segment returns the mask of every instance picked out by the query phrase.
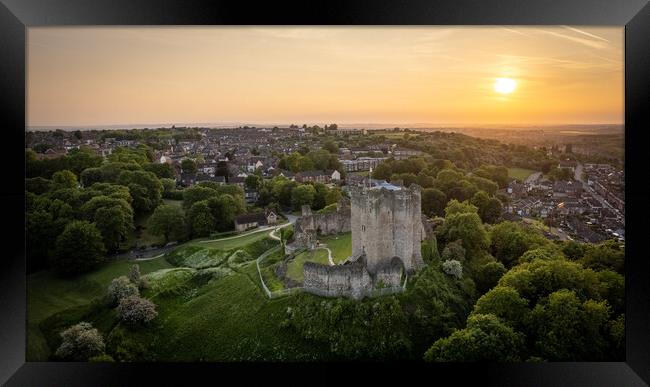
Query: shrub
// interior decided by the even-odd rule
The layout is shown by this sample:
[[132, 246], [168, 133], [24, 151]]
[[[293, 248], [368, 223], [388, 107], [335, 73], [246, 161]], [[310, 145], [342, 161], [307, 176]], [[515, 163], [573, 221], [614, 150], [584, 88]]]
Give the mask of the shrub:
[[121, 276], [112, 280], [108, 288], [107, 294], [112, 304], [116, 304], [125, 298], [132, 296], [138, 296], [139, 292], [138, 287], [131, 282], [126, 276]]
[[100, 333], [87, 322], [81, 322], [72, 326], [60, 333], [63, 340], [56, 352], [56, 356], [66, 360], [81, 361], [86, 361], [91, 357], [103, 354], [105, 346], [104, 341]]
[[155, 308], [155, 304], [147, 299], [141, 298], [138, 296], [131, 296], [121, 300], [117, 309], [118, 316], [121, 320], [130, 325], [142, 325], [147, 323], [154, 319], [157, 315]]
[[460, 262], [464, 262], [466, 255], [466, 251], [462, 245], [462, 240], [456, 240], [456, 241], [448, 243], [443, 250], [442, 257], [444, 261], [451, 260], [455, 260]]
[[131, 268], [128, 275], [129, 280], [140, 289], [144, 289], [149, 287], [147, 281], [143, 278], [141, 276], [140, 270], [138, 264], [134, 264]]
[[462, 265], [459, 261], [455, 260], [447, 260], [442, 264], [442, 268], [445, 273], [454, 277], [459, 280], [462, 276]]

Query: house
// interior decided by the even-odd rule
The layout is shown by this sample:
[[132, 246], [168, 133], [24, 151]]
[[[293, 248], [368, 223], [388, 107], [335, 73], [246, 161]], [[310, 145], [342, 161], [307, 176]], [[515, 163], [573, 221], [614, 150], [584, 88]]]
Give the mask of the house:
[[558, 168], [563, 169], [567, 169], [571, 171], [571, 172], [575, 172], [575, 167], [577, 166], [577, 162], [576, 161], [566, 160], [560, 160], [559, 165], [558, 163]]
[[272, 211], [265, 211], [267, 212], [253, 213], [240, 215], [234, 218], [234, 222], [236, 231], [243, 231], [261, 226], [272, 225], [277, 223], [277, 215]]
[[337, 171], [310, 170], [312, 171], [305, 171], [296, 173], [295, 178], [296, 181], [301, 183], [308, 182], [312, 182], [329, 183], [333, 180], [337, 180], [340, 181], [341, 176], [339, 172]]
[[225, 177], [223, 176], [212, 176], [208, 174], [202, 173], [198, 173], [195, 179], [195, 183], [208, 182], [214, 182], [220, 185], [226, 184], [225, 183]]
[[250, 172], [255, 172], [258, 168], [262, 168], [264, 164], [259, 160], [255, 161], [257, 162], [249, 162], [247, 166], [247, 171]]

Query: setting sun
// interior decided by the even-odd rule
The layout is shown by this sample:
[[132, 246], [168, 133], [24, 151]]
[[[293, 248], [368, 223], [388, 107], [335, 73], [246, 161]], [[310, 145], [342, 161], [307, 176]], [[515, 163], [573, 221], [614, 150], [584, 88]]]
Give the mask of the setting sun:
[[499, 93], [504, 94], [508, 94], [512, 93], [515, 89], [516, 87], [516, 83], [513, 79], [507, 78], [497, 78], [494, 84], [494, 90]]

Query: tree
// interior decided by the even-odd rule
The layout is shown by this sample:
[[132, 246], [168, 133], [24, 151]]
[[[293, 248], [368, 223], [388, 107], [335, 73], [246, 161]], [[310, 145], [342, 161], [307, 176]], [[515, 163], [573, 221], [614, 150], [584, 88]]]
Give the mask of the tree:
[[146, 288], [148, 286], [147, 281], [143, 278], [141, 276], [140, 269], [138, 264], [134, 264], [131, 268], [127, 276], [131, 283], [135, 285], [140, 289]]
[[124, 276], [119, 276], [121, 277], [114, 278], [109, 285], [107, 291], [107, 295], [111, 304], [115, 305], [119, 303], [122, 299], [132, 296], [139, 296], [139, 291], [136, 283], [132, 282], [128, 277]]
[[541, 357], [550, 361], [583, 361], [588, 359], [597, 361], [605, 358], [608, 343], [606, 335], [609, 317], [609, 307], [605, 301], [600, 302], [592, 300], [581, 302], [574, 292], [567, 289], [561, 289], [551, 294], [537, 304], [531, 313], [532, 327], [536, 338], [535, 347]]
[[446, 205], [447, 201], [446, 195], [441, 191], [437, 189], [433, 188], [426, 188], [421, 191], [421, 204], [422, 212], [429, 217], [434, 216], [440, 216], [444, 215], [444, 209]]
[[253, 174], [249, 175], [245, 178], [245, 184], [246, 188], [251, 189], [257, 190], [260, 186], [261, 184], [261, 180], [260, 176]]
[[163, 188], [162, 184], [154, 173], [141, 170], [130, 171], [126, 170], [120, 173], [118, 177], [118, 184], [127, 186], [133, 199], [133, 207], [136, 212], [147, 212], [155, 208], [161, 202]]
[[480, 297], [476, 303], [472, 314], [490, 314], [494, 315], [513, 328], [520, 331], [524, 326], [527, 316], [530, 311], [528, 308], [528, 301], [521, 297], [515, 289], [505, 286], [498, 286]]
[[338, 146], [332, 141], [330, 139], [323, 144], [323, 149], [327, 150], [329, 153], [334, 154], [338, 154], [339, 150]]
[[455, 260], [447, 260], [443, 262], [442, 266], [443, 272], [459, 280], [462, 276], [462, 265], [459, 261]]
[[195, 237], [200, 237], [209, 235], [216, 227], [216, 222], [211, 212], [212, 212], [207, 200], [204, 200], [195, 202], [187, 213], [187, 220], [191, 230], [192, 235]]
[[245, 211], [245, 206], [240, 198], [236, 198], [229, 194], [222, 194], [221, 196], [208, 199], [208, 205], [210, 208], [212, 216], [215, 221], [217, 231], [226, 231], [234, 229], [234, 217], [241, 214]]
[[[218, 176], [224, 176], [227, 180], [230, 176], [230, 173], [227, 161], [218, 161], [217, 164], [215, 171], [215, 175]], [[229, 158], [229, 160], [233, 160], [231, 159]]]
[[440, 255], [438, 251], [436, 236], [433, 234], [424, 240], [421, 247], [421, 251], [423, 259], [427, 264], [432, 264], [440, 260]]
[[489, 236], [481, 222], [479, 216], [474, 212], [459, 213], [452, 211], [448, 211], [450, 207], [449, 205], [446, 210], [448, 213], [443, 224], [440, 228], [439, 234], [447, 241], [462, 240], [462, 245], [470, 259], [489, 247]]
[[155, 235], [160, 235], [164, 236], [164, 243], [169, 242], [170, 238], [174, 238], [176, 240], [183, 238], [185, 231], [185, 221], [183, 211], [176, 206], [163, 204], [156, 208], [149, 220], [149, 228], [151, 233]]
[[131, 296], [121, 300], [117, 308], [117, 315], [120, 320], [131, 326], [145, 325], [154, 319], [158, 314], [155, 308], [156, 307], [154, 303], [146, 299], [135, 296]]
[[304, 185], [300, 185], [296, 187], [292, 190], [291, 198], [291, 202], [295, 210], [300, 210], [303, 205], [312, 205], [316, 194], [315, 188], [311, 185], [306, 184]]
[[186, 158], [181, 161], [181, 168], [183, 173], [186, 173], [191, 175], [195, 175], [198, 171], [196, 163], [193, 159]]
[[474, 362], [478, 361], [499, 362], [517, 362], [521, 360], [520, 354], [524, 346], [524, 336], [499, 320], [496, 316], [489, 314], [476, 314], [469, 317], [465, 329], [455, 331], [448, 337], [437, 340], [425, 354], [423, 358], [427, 361], [460, 362]]
[[77, 140], [81, 140], [82, 139], [82, 135], [81, 131], [78, 130], [74, 132], [74, 136]]
[[464, 262], [466, 257], [466, 250], [463, 248], [461, 240], [457, 240], [447, 244], [443, 250], [442, 255], [442, 260], [455, 260], [460, 262]]
[[490, 228], [491, 251], [494, 256], [507, 267], [511, 267], [522, 254], [531, 249], [546, 245], [549, 242], [542, 235], [533, 230], [525, 228], [517, 223], [506, 221], [495, 225]]
[[492, 261], [478, 267], [474, 274], [474, 280], [478, 294], [483, 294], [497, 285], [498, 281], [507, 271], [505, 267], [501, 262], [496, 261]]
[[98, 182], [102, 182], [104, 180], [104, 176], [101, 168], [87, 168], [81, 173], [80, 177], [81, 183], [84, 187], [88, 187]]
[[485, 191], [479, 191], [471, 198], [470, 203], [478, 208], [478, 213], [484, 223], [493, 223], [500, 218], [502, 211], [502, 206], [501, 202], [497, 199], [489, 196]]
[[110, 207], [100, 207], [95, 213], [94, 218], [97, 229], [101, 232], [103, 239], [105, 245], [109, 251], [115, 251], [119, 249], [120, 242], [126, 239], [129, 233], [134, 229], [133, 220], [133, 212], [117, 205]]
[[106, 250], [102, 240], [102, 235], [93, 223], [85, 221], [71, 221], [65, 228], [56, 240], [56, 244], [54, 258], [52, 263], [54, 268], [61, 274], [70, 275], [82, 273], [94, 268], [98, 264], [103, 262]]
[[93, 328], [91, 323], [86, 322], [81, 322], [68, 328], [59, 334], [63, 341], [55, 353], [57, 357], [65, 360], [82, 361], [86, 361], [91, 357], [100, 355], [104, 352], [105, 346], [103, 338], [97, 329]]
[[170, 164], [166, 163], [152, 163], [144, 165], [144, 170], [154, 173], [159, 179], [165, 178], [169, 179], [174, 178], [174, 170]]
[[64, 170], [56, 172], [52, 175], [52, 189], [55, 190], [68, 188], [75, 189], [78, 187], [77, 177], [72, 171], [68, 170]]
[[620, 246], [618, 242], [611, 240], [595, 245], [589, 245], [580, 261], [585, 267], [597, 270], [610, 269], [622, 274], [624, 273], [624, 267], [625, 253], [624, 248]]
[[341, 189], [337, 187], [329, 189], [328, 189], [325, 195], [325, 206], [338, 203], [342, 198], [343, 196]]
[[459, 201], [456, 199], [451, 199], [447, 204], [444, 210], [446, 216], [457, 214], [466, 213], [478, 213], [478, 208], [474, 205], [466, 201]]
[[199, 201], [206, 200], [210, 198], [219, 196], [219, 192], [214, 189], [199, 185], [195, 185], [184, 190], [183, 193], [183, 206], [187, 209], [191, 208], [194, 203]]
[[29, 178], [25, 179], [26, 185], [26, 190], [35, 194], [40, 195], [48, 191], [52, 188], [52, 181], [48, 179], [45, 179], [41, 177], [36, 177], [34, 178]]

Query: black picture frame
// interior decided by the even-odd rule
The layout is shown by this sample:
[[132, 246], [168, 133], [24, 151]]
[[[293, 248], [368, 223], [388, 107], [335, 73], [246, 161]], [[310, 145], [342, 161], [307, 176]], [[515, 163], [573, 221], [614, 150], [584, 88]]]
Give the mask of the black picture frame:
[[[650, 46], [650, 7], [645, 0], [612, 1], [608, 0], [481, 0], [412, 1], [408, 3], [393, 1], [341, 1], [288, 3], [187, 0], [55, 0], [0, 0], [0, 79], [3, 147], [0, 191], [3, 201], [3, 253], [0, 263], [0, 381], [10, 386], [86, 386], [138, 384], [188, 385], [205, 377], [211, 384], [224, 383], [226, 376], [239, 378], [240, 383], [255, 378], [267, 384], [339, 384], [345, 381], [418, 383], [421, 377], [428, 385], [449, 378], [450, 382], [510, 386], [554, 385], [627, 386], [647, 385], [650, 380], [650, 276], [647, 254], [643, 247], [650, 191], [645, 185], [647, 163], [645, 155], [650, 98]], [[204, 25], [208, 24], [339, 25], [600, 25], [625, 26], [625, 127], [627, 228], [626, 238], [626, 361], [618, 363], [416, 364], [230, 364], [169, 364], [43, 363], [25, 362], [25, 283], [24, 154], [25, 104], [26, 28], [31, 26], [98, 25]]]

